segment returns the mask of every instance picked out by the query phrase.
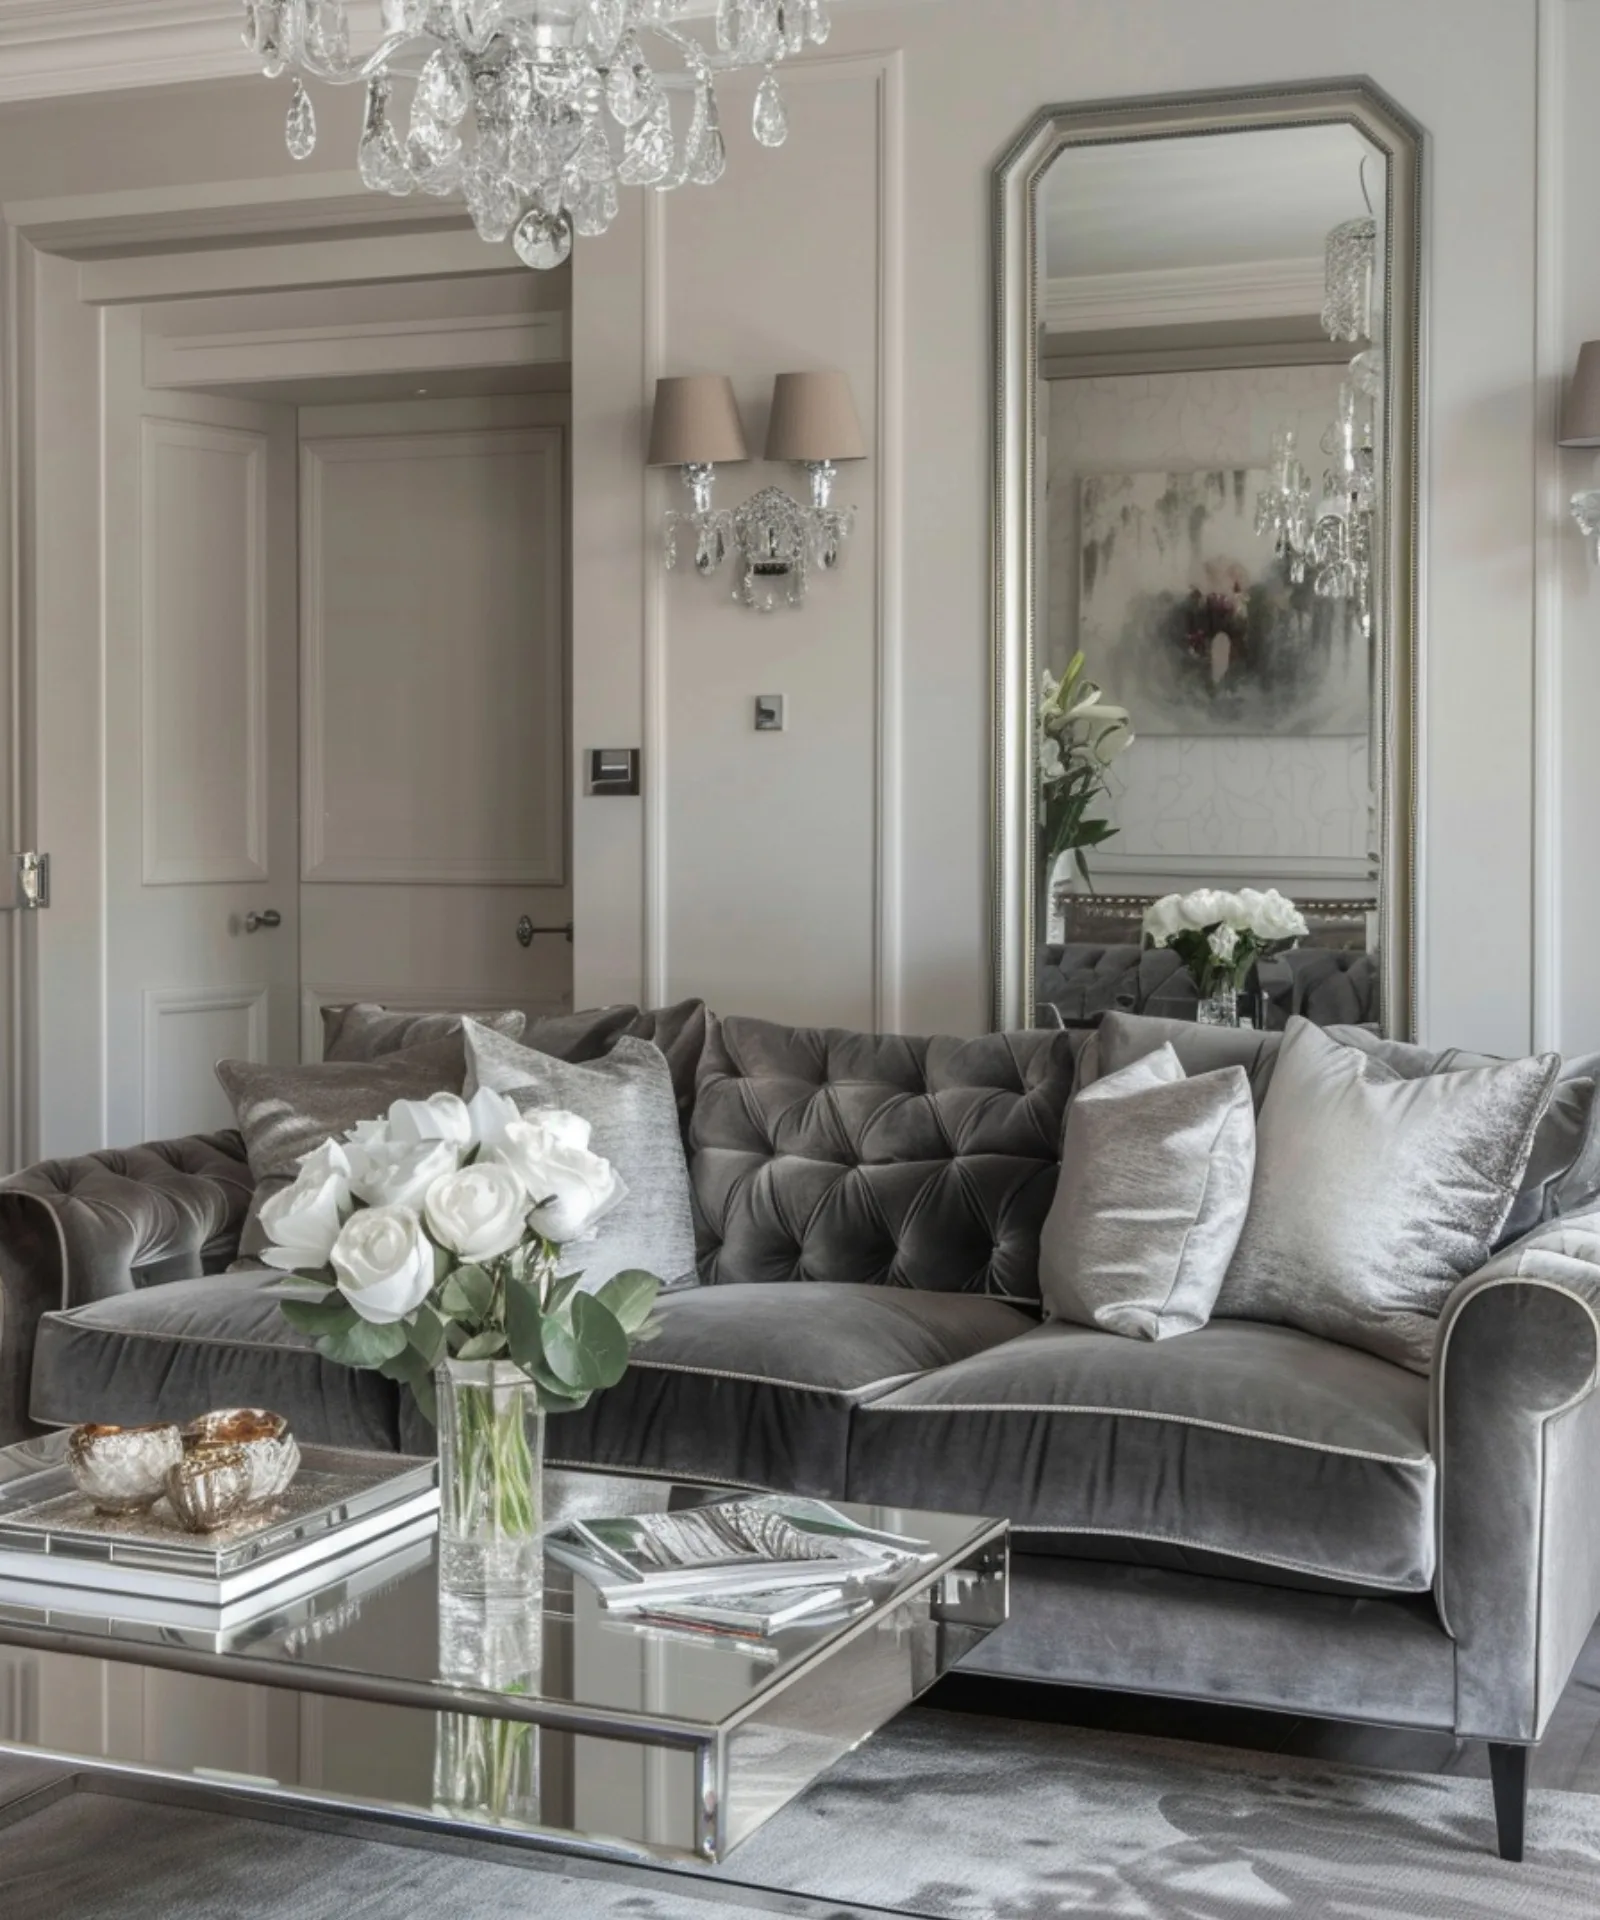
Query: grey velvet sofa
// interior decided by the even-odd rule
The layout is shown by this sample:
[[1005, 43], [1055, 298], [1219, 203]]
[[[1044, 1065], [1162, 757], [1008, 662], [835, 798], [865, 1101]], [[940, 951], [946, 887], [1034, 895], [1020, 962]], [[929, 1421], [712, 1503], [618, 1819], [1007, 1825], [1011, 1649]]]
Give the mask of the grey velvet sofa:
[[[1038, 1239], [1057, 1181], [1063, 1112], [1097, 1042], [1083, 1033], [1032, 1031], [970, 1041], [808, 1031], [731, 1018], [681, 1026], [677, 1050], [699, 1236], [699, 1280], [663, 1300], [661, 1334], [620, 1386], [549, 1428], [553, 1464], [1007, 1516], [1015, 1529], [1013, 1618], [971, 1660], [972, 1673], [1184, 1697], [1484, 1738], [1491, 1746], [1501, 1851], [1519, 1858], [1528, 1763], [1600, 1607], [1600, 1213], [1549, 1224], [1462, 1284], [1449, 1305], [1431, 1378], [1284, 1327], [1228, 1319], [1155, 1345], [1040, 1319]], [[309, 1439], [382, 1448], [430, 1444], [413, 1411], [382, 1378], [326, 1365], [283, 1321], [258, 1272], [229, 1272], [253, 1186], [238, 1136], [220, 1135], [47, 1164], [0, 1184], [0, 1413], [6, 1437], [79, 1421], [186, 1417], [209, 1404], [273, 1404]]]

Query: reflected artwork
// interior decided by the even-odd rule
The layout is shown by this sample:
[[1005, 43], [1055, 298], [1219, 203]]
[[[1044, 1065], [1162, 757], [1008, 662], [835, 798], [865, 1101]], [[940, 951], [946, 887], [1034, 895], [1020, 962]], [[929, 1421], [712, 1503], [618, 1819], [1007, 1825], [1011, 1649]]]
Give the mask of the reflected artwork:
[[1272, 477], [1262, 469], [1090, 474], [1082, 479], [1078, 646], [1096, 666], [1097, 675], [1128, 709], [1140, 734], [1359, 735], [1368, 731], [1368, 649], [1352, 602], [1318, 596], [1309, 577], [1296, 586], [1270, 535], [1256, 530], [1256, 501]]

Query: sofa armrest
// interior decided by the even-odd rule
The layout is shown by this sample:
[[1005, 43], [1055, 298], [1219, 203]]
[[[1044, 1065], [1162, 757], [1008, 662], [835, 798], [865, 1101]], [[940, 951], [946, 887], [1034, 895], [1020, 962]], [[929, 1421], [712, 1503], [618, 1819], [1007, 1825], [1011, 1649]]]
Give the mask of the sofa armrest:
[[1540, 1738], [1600, 1608], [1600, 1217], [1599, 1213], [1543, 1227], [1458, 1286], [1443, 1316], [1433, 1372], [1433, 1449], [1440, 1473], [1437, 1605], [1457, 1647], [1457, 1733], [1504, 1743]]
[[42, 1163], [0, 1182], [0, 1442], [28, 1434], [27, 1407], [38, 1321], [45, 1312], [77, 1306], [143, 1287], [219, 1271], [235, 1259], [254, 1187], [240, 1135], [227, 1132]]

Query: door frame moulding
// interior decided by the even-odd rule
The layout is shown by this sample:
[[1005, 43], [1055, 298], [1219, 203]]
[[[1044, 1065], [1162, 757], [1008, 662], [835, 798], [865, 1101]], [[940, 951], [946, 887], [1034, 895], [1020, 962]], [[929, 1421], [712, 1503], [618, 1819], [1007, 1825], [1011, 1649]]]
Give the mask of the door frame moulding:
[[[9, 814], [15, 844], [31, 844], [38, 831], [37, 742], [19, 724], [25, 699], [31, 699], [38, 650], [31, 553], [37, 533], [30, 484], [50, 428], [38, 418], [32, 339], [38, 324], [35, 261], [51, 257], [75, 270], [77, 305], [100, 308], [203, 296], [527, 273], [509, 249], [488, 248], [456, 212], [423, 231], [387, 234], [370, 230], [393, 217], [366, 193], [352, 194], [353, 175], [326, 174], [288, 183], [279, 178], [4, 205], [4, 287], [0, 294], [0, 455], [10, 480], [0, 566], [0, 597], [9, 604], [9, 632], [0, 672], [0, 733], [12, 736], [9, 792], [0, 792], [0, 826]], [[38, 929], [19, 915], [0, 917], [0, 1064], [7, 1068], [10, 1096], [0, 1115], [0, 1171], [38, 1159], [44, 1106], [38, 1066]], [[466, 317], [467, 365], [519, 366], [534, 349], [544, 365], [568, 335], [563, 315], [531, 313], [508, 329], [502, 316]], [[77, 884], [103, 961], [107, 908], [103, 784], [95, 808], [100, 823], [98, 849]], [[242, 230], [273, 233], [271, 243], [219, 248], [198, 243]], [[454, 320], [440, 319], [422, 336], [436, 368]], [[258, 342], [264, 360], [295, 350], [292, 337]], [[402, 352], [395, 328], [379, 326], [359, 334]], [[0, 0], [0, 100], [6, 99], [4, 1]], [[107, 1065], [103, 1029], [98, 1041], [102, 1136]], [[77, 258], [89, 247], [157, 250]], [[107, 616], [102, 591], [99, 619], [102, 676]], [[360, 349], [358, 337], [327, 345], [346, 356]], [[185, 390], [211, 384], [197, 379], [180, 383]], [[92, 508], [103, 528], [104, 500]], [[94, 696], [104, 708], [104, 678]]]

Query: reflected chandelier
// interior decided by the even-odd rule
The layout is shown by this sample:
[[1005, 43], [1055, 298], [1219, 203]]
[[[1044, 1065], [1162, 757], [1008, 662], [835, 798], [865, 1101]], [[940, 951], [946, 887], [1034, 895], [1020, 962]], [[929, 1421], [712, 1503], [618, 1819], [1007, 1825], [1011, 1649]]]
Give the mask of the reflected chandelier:
[[[712, 32], [697, 38], [685, 18], [711, 10], [688, 0], [382, 0], [382, 40], [364, 57], [352, 53], [346, 0], [245, 0], [245, 42], [269, 78], [294, 74], [286, 127], [288, 150], [297, 160], [309, 157], [316, 143], [315, 112], [304, 80], [366, 85], [366, 108], [357, 159], [362, 180], [372, 191], [464, 198], [480, 236], [495, 244], [510, 239], [519, 257], [533, 269], [556, 268], [570, 256], [575, 235], [600, 236], [618, 215], [622, 185], [671, 189], [716, 183], [727, 166], [715, 84], [720, 73], [765, 67], [754, 105], [754, 137], [768, 148], [783, 145], [789, 127], [776, 64], [829, 37], [825, 0], [718, 0]], [[674, 123], [671, 95], [686, 98], [681, 136]], [[646, 59], [646, 44], [673, 64], [661, 72]], [[396, 83], [410, 84], [408, 110], [402, 112]]]

